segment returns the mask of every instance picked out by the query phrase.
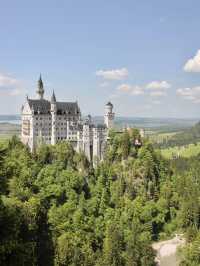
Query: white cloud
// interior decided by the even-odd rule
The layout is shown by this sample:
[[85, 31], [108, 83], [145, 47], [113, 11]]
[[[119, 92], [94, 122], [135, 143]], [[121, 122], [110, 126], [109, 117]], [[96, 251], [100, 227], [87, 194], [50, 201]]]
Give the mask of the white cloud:
[[17, 80], [14, 78], [10, 76], [0, 73], [0, 87], [15, 86], [19, 84], [18, 80]]
[[133, 86], [132, 89], [131, 94], [134, 95], [140, 95], [144, 94], [144, 92], [143, 88], [140, 87], [136, 85], [137, 86]]
[[127, 84], [123, 84], [119, 86], [118, 85], [117, 90], [118, 90], [122, 92], [129, 93], [131, 92], [131, 85]]
[[0, 73], [0, 93], [2, 93], [11, 96], [16, 96], [21, 94], [24, 93], [24, 90], [21, 82], [15, 78], [10, 76], [6, 74]]
[[166, 91], [159, 90], [155, 90], [150, 92], [150, 96], [156, 97], [165, 96], [167, 95]]
[[189, 72], [200, 72], [200, 50], [198, 50], [196, 54], [193, 58], [189, 59], [184, 66], [184, 71]]
[[123, 84], [117, 87], [118, 92], [119, 91], [130, 95], [140, 95], [144, 94], [144, 89], [142, 87], [135, 85], [125, 84]]
[[9, 96], [10, 94], [10, 96], [14, 96], [21, 95], [22, 94], [22, 90], [21, 90], [18, 88], [10, 90]]
[[109, 83], [108, 82], [104, 82], [99, 85], [99, 86], [103, 88], [110, 86], [109, 85]]
[[148, 89], [152, 89], [159, 90], [167, 89], [171, 87], [171, 83], [170, 85], [167, 81], [153, 81], [149, 83], [146, 85], [147, 90]]
[[155, 97], [159, 97], [168, 95], [167, 94], [167, 89], [171, 88], [171, 84], [166, 81], [153, 81], [149, 83], [144, 87], [149, 90], [150, 90], [150, 96]]
[[[144, 95], [153, 97], [157, 97], [166, 96], [167, 94], [167, 89], [171, 87], [171, 85], [166, 81], [155, 81], [151, 82], [142, 86], [134, 85], [125, 83], [118, 86], [116, 90], [121, 93], [126, 94], [131, 96], [132, 95], [138, 96], [139, 95]], [[154, 100], [156, 103], [154, 104], [158, 104], [158, 99]], [[115, 95], [120, 95], [119, 93], [115, 93]]]
[[200, 86], [196, 86], [198, 87], [186, 88], [181, 88], [176, 91], [177, 95], [178, 95], [186, 100], [192, 101], [194, 103], [200, 103]]
[[106, 80], [123, 80], [127, 78], [129, 73], [127, 72], [129, 71], [125, 68], [121, 68], [121, 69], [105, 70], [98, 70], [96, 73], [96, 75], [101, 77]]

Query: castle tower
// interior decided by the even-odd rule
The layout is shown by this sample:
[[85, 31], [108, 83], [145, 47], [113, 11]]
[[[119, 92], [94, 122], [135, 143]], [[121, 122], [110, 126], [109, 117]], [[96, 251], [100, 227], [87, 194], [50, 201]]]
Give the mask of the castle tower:
[[107, 127], [109, 129], [113, 127], [113, 123], [115, 114], [113, 112], [113, 104], [110, 102], [108, 102], [105, 106], [105, 112], [104, 119], [104, 123]]
[[41, 74], [38, 81], [38, 87], [36, 92], [38, 96], [38, 100], [39, 98], [40, 100], [43, 99], [44, 93], [44, 88], [42, 79]]
[[57, 110], [56, 99], [54, 91], [53, 92], [51, 99], [51, 115], [52, 121], [51, 136], [51, 144], [54, 145], [56, 144], [57, 135], [56, 132], [56, 128], [57, 114]]
[[91, 161], [92, 157], [91, 152], [91, 139], [90, 124], [87, 118], [83, 125], [83, 136], [82, 134], [83, 140], [83, 150], [85, 154], [89, 161]]
[[35, 147], [35, 132], [34, 127], [35, 129], [34, 125], [35, 121], [34, 116], [34, 111], [32, 107], [31, 110], [31, 116], [29, 124], [30, 122], [30, 137], [29, 144], [31, 152], [33, 152]]

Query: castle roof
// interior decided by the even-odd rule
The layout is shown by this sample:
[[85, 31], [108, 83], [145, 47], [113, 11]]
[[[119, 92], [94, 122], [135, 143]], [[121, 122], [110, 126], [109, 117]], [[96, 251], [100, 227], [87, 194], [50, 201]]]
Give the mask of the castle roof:
[[[43, 99], [28, 99], [28, 102], [30, 107], [34, 112], [35, 113], [45, 114], [49, 114], [51, 110], [51, 102], [47, 100]], [[80, 111], [77, 102], [56, 102], [57, 112], [57, 114], [62, 114], [77, 115]]]
[[37, 93], [39, 97], [39, 99], [43, 99], [44, 93], [44, 88], [42, 78], [40, 73], [39, 81], [38, 79], [38, 84]]
[[110, 106], [113, 107], [113, 104], [109, 101], [106, 105], [106, 106]]
[[56, 103], [56, 99], [54, 91], [53, 92], [51, 99], [51, 103]]
[[35, 112], [40, 112], [42, 114], [48, 114], [46, 113], [50, 112], [50, 110], [51, 106], [49, 101], [42, 99], [28, 99], [28, 102], [31, 109], [32, 110]]

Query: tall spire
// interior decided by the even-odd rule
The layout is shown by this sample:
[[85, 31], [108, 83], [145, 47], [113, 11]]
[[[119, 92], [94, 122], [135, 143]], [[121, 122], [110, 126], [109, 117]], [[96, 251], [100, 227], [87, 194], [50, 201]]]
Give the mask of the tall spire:
[[51, 103], [53, 103], [51, 104], [56, 103], [56, 99], [54, 91], [53, 92], [51, 99]]
[[37, 92], [38, 96], [39, 99], [43, 99], [44, 93], [44, 88], [42, 78], [40, 73], [40, 76], [38, 82], [38, 88], [36, 92]]

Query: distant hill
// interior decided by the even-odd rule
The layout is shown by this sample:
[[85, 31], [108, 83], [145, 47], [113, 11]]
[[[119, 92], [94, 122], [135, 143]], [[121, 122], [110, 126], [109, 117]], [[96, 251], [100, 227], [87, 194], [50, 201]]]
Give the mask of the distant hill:
[[[115, 125], [117, 128], [121, 128], [126, 126], [139, 128], [143, 128], [147, 130], [150, 130], [162, 132], [175, 132], [183, 130], [192, 126], [199, 121], [196, 119], [172, 118], [164, 118], [134, 117], [116, 117], [115, 120]], [[92, 120], [96, 123], [102, 123], [103, 121], [103, 116], [94, 116]]]
[[[130, 127], [141, 128], [145, 129], [147, 134], [152, 131], [161, 133], [164, 132], [179, 132], [191, 127], [196, 123], [199, 121], [196, 119], [189, 119], [171, 118], [167, 118], [133, 117], [121, 117], [117, 116], [115, 119], [115, 127], [118, 129], [129, 126]], [[19, 134], [20, 130], [21, 119], [20, 115], [0, 115], [0, 136], [4, 135], [8, 135]], [[98, 124], [99, 123], [103, 123], [104, 119], [103, 116], [93, 116], [93, 122]]]
[[0, 125], [0, 137], [8, 137], [14, 135], [18, 135], [20, 134], [21, 126], [20, 124], [16, 124], [4, 122], [1, 122]]
[[156, 145], [155, 143], [155, 146], [157, 146], [161, 148], [164, 148], [178, 146], [182, 146], [194, 143], [200, 142], [200, 122], [198, 122], [198, 123], [191, 127], [192, 128], [184, 129], [182, 132], [178, 133], [175, 134], [168, 139]]
[[20, 119], [21, 119], [20, 115], [0, 115], [0, 123], [9, 123], [18, 124], [20, 123]]

